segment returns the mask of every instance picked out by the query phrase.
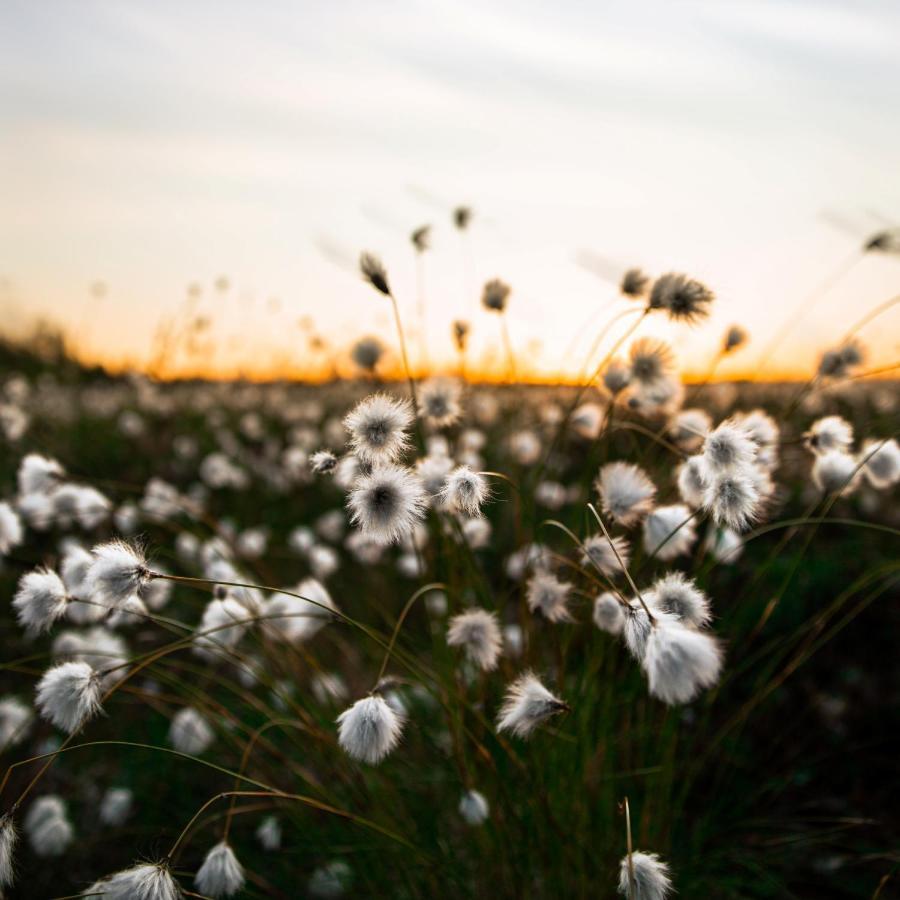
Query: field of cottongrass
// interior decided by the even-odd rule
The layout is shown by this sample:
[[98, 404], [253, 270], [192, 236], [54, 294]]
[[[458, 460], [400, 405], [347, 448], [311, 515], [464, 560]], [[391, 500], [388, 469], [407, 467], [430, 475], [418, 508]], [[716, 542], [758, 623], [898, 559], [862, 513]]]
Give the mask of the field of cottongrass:
[[[897, 750], [898, 518], [898, 384], [868, 379], [855, 333], [823, 352], [819, 370], [806, 385], [681, 385], [672, 348], [640, 335], [645, 317], [666, 316], [702, 327], [713, 292], [684, 275], [648, 279], [634, 270], [621, 283], [636, 312], [630, 327], [596, 356], [580, 389], [515, 385], [515, 348], [508, 344], [510, 384], [484, 388], [449, 377], [378, 383], [379, 346], [363, 342], [354, 352], [367, 377], [320, 386], [153, 382], [145, 377], [114, 378], [4, 349], [0, 465], [0, 552], [4, 637], [0, 689], [0, 885], [8, 898], [374, 897], [819, 898], [898, 896]], [[483, 305], [505, 323], [516, 296], [497, 280], [484, 288]], [[362, 270], [378, 302], [395, 302], [379, 260], [363, 255]], [[747, 337], [736, 327], [723, 338], [722, 355], [737, 351]], [[454, 337], [464, 349], [467, 325], [457, 322]], [[398, 351], [407, 356], [398, 315]]]

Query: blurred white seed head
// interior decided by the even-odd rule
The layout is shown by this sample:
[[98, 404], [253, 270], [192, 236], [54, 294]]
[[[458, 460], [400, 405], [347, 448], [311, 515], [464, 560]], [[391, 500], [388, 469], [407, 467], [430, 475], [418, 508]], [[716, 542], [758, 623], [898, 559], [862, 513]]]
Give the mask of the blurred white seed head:
[[373, 694], [355, 702], [351, 707], [343, 712], [337, 719], [339, 744], [354, 759], [375, 765], [392, 752], [400, 741], [405, 720], [404, 714], [394, 709], [378, 694]]
[[670, 705], [685, 703], [695, 698], [700, 691], [715, 684], [721, 671], [722, 655], [718, 642], [708, 633], [689, 628], [678, 621], [659, 621], [652, 627], [646, 643], [646, 649], [642, 663], [647, 674], [650, 694]]
[[705, 410], [696, 408], [684, 409], [677, 414], [669, 427], [669, 434], [678, 446], [688, 452], [694, 452], [700, 448], [712, 426], [712, 421], [709, 415]]
[[200, 868], [195, 875], [194, 883], [199, 892], [216, 899], [230, 897], [239, 892], [245, 883], [244, 870], [229, 844], [220, 842], [208, 851]]
[[626, 528], [633, 526], [651, 511], [656, 493], [656, 488], [645, 471], [634, 464], [622, 462], [614, 462], [603, 466], [594, 485], [599, 495], [603, 511]]
[[687, 458], [677, 469], [677, 484], [680, 496], [684, 503], [695, 509], [701, 507], [704, 501], [704, 493], [711, 478], [703, 456], [698, 454]]
[[490, 491], [487, 481], [482, 475], [473, 471], [467, 466], [459, 466], [451, 471], [447, 477], [441, 495], [444, 506], [449, 511], [477, 517], [481, 511], [481, 506], [488, 498]]
[[32, 709], [14, 696], [7, 696], [0, 699], [0, 753], [10, 748], [24, 740], [27, 736], [34, 718]]
[[450, 619], [447, 635], [447, 645], [462, 648], [470, 661], [484, 671], [490, 671], [496, 668], [502, 647], [502, 640], [496, 614], [482, 609], [471, 609]]
[[734, 563], [742, 553], [744, 544], [741, 536], [727, 528], [711, 528], [708, 533], [704, 545], [707, 552], [711, 553], [716, 562], [728, 564]]
[[215, 733], [203, 715], [192, 707], [185, 707], [174, 716], [170, 725], [168, 736], [169, 743], [179, 752], [195, 756], [204, 753], [212, 744], [215, 738]]
[[650, 279], [640, 268], [634, 267], [628, 269], [622, 277], [620, 284], [620, 291], [624, 296], [635, 299], [641, 297], [646, 293]]
[[71, 844], [75, 836], [73, 826], [69, 820], [66, 805], [62, 798], [56, 795], [44, 795], [35, 799], [28, 810], [23, 823], [29, 842], [35, 854], [41, 857], [53, 857], [62, 855]]
[[551, 623], [569, 622], [573, 620], [568, 606], [572, 585], [557, 578], [549, 572], [536, 572], [529, 580], [526, 591], [526, 602], [532, 613], [538, 612]]
[[352, 521], [365, 535], [382, 544], [394, 543], [410, 533], [418, 522], [425, 518], [426, 496], [421, 480], [411, 470], [391, 465], [386, 465], [375, 469], [368, 475], [359, 478], [347, 499]]
[[655, 555], [660, 561], [669, 561], [680, 555], [688, 555], [696, 538], [696, 526], [689, 508], [681, 503], [656, 508], [644, 521], [643, 530], [644, 547], [647, 552]]
[[264, 818], [256, 830], [255, 835], [261, 847], [266, 851], [273, 852], [280, 849], [282, 840], [282, 830], [278, 819], [271, 815]]
[[691, 324], [709, 315], [709, 307], [714, 299], [714, 293], [700, 282], [681, 273], [672, 272], [662, 275], [655, 281], [651, 290], [648, 305], [650, 309], [665, 309], [673, 320], [685, 322]]
[[432, 378], [425, 381], [420, 385], [418, 395], [420, 415], [428, 425], [434, 428], [446, 428], [455, 423], [460, 418], [462, 411], [460, 400], [461, 396], [461, 386], [456, 380], [445, 378]]
[[12, 884], [14, 880], [15, 851], [18, 840], [18, 832], [14, 821], [11, 815], [7, 814], [0, 817], [0, 891]]
[[833, 451], [848, 452], [853, 442], [853, 429], [851, 424], [836, 414], [818, 419], [803, 436], [807, 447], [817, 454], [821, 454]]
[[499, 715], [497, 726], [498, 731], [508, 731], [519, 738], [528, 738], [538, 726], [553, 716], [568, 710], [568, 704], [556, 697], [546, 689], [533, 673], [527, 672], [521, 676], [508, 687]]
[[106, 900], [182, 900], [183, 894], [165, 862], [155, 863], [142, 863], [117, 873], [94, 884], [84, 892], [85, 895], [100, 897]]
[[888, 488], [900, 481], [900, 447], [894, 438], [888, 439], [868, 439], [864, 442], [860, 452], [858, 461], [866, 478], [873, 487], [880, 490]]
[[672, 572], [658, 579], [644, 599], [652, 609], [658, 609], [670, 614], [687, 626], [698, 628], [705, 627], [710, 621], [711, 613], [708, 599], [704, 592], [699, 589], [693, 581], [680, 572]]
[[604, 372], [602, 378], [605, 387], [613, 397], [617, 396], [631, 384], [631, 370], [628, 364], [620, 359], [616, 358], [609, 363]]
[[616, 636], [622, 632], [625, 622], [625, 611], [622, 602], [611, 592], [602, 592], [595, 600], [593, 610], [593, 622], [600, 629]]
[[753, 462], [756, 454], [756, 445], [750, 437], [746, 429], [736, 420], [726, 420], [709, 433], [703, 445], [703, 458], [710, 471], [714, 473], [721, 473], [746, 467]]
[[62, 467], [56, 460], [33, 453], [25, 456], [21, 461], [17, 475], [19, 494], [25, 496], [36, 494], [46, 494], [54, 487], [59, 484], [65, 473]]
[[724, 337], [722, 349], [723, 353], [727, 354], [732, 352], [747, 342], [748, 338], [747, 332], [740, 325], [732, 325], [727, 330]]
[[630, 559], [630, 546], [628, 540], [621, 536], [613, 537], [610, 542], [604, 534], [597, 534], [589, 537], [584, 541], [581, 554], [581, 563], [586, 566], [590, 564], [596, 567], [600, 572], [608, 577], [612, 577], [623, 572], [623, 567], [627, 567]]
[[487, 819], [489, 815], [489, 805], [487, 800], [484, 795], [473, 789], [465, 792], [461, 799], [458, 807], [460, 815], [466, 823], [471, 826], [477, 826], [483, 824]]
[[131, 812], [133, 804], [133, 792], [127, 788], [110, 788], [104, 793], [99, 810], [99, 818], [103, 824], [114, 827], [121, 826], [126, 820]]
[[40, 680], [37, 687], [36, 703], [42, 716], [59, 728], [71, 734], [77, 732], [84, 723], [101, 711], [101, 684], [99, 674], [85, 662], [66, 662], [49, 669]]
[[651, 338], [640, 338], [632, 343], [629, 349], [629, 355], [631, 380], [642, 387], [650, 387], [671, 378], [675, 372], [675, 358], [670, 346], [665, 342]]
[[413, 420], [413, 410], [408, 400], [395, 398], [383, 393], [373, 395], [362, 400], [344, 419], [344, 425], [349, 434], [351, 446], [357, 459], [367, 464], [380, 464], [395, 462], [409, 447], [408, 430]]
[[351, 357], [354, 363], [361, 368], [369, 372], [373, 372], [377, 366], [385, 351], [382, 343], [376, 337], [363, 337], [354, 344], [351, 351]]
[[56, 621], [65, 614], [68, 601], [67, 593], [63, 582], [56, 573], [49, 569], [42, 567], [23, 575], [19, 582], [18, 588], [12, 602], [19, 623], [31, 637], [49, 630]]
[[840, 450], [832, 450], [816, 456], [812, 471], [813, 482], [822, 491], [827, 494], [849, 495], [855, 491], [859, 485], [862, 475], [861, 469], [855, 458]]
[[338, 462], [336, 455], [331, 450], [323, 449], [312, 454], [309, 459], [309, 464], [312, 471], [317, 474], [329, 474], [333, 472]]
[[657, 854], [635, 851], [629, 856], [623, 858], [620, 864], [618, 892], [630, 900], [665, 900], [670, 894], [672, 887], [668, 865], [661, 861]]
[[511, 290], [510, 286], [499, 279], [492, 279], [485, 283], [482, 293], [482, 305], [486, 310], [501, 313], [505, 310]]
[[738, 532], [744, 531], [758, 516], [761, 497], [755, 480], [752, 476], [752, 467], [748, 467], [748, 471], [734, 470], [715, 475], [703, 492], [703, 508], [709, 511], [715, 523]]
[[24, 538], [24, 532], [19, 516], [9, 503], [0, 501], [0, 558], [15, 547], [20, 545]]

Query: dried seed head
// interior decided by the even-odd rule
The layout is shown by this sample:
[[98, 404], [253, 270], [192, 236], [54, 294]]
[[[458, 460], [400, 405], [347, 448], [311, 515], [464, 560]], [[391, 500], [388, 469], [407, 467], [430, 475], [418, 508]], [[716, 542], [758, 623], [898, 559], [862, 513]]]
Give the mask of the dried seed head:
[[372, 253], [367, 252], [363, 252], [360, 257], [359, 265], [362, 276], [367, 281], [378, 291], [387, 296], [391, 295], [390, 288], [388, 282], [386, 270], [380, 259]]

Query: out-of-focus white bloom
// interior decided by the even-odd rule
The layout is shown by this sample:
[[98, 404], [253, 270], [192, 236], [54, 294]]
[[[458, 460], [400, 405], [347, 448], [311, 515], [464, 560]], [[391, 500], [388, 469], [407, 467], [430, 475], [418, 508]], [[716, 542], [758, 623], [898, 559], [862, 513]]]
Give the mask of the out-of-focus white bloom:
[[680, 572], [672, 572], [656, 581], [644, 598], [651, 609], [659, 609], [674, 616], [686, 625], [696, 628], [702, 628], [709, 623], [711, 616], [708, 598], [692, 581]]
[[724, 337], [722, 347], [722, 352], [726, 354], [731, 352], [744, 344], [748, 338], [746, 331], [740, 325], [732, 325], [727, 330]]
[[628, 387], [631, 382], [631, 371], [629, 366], [621, 359], [613, 359], [606, 368], [602, 376], [603, 384], [613, 397], [615, 397]]
[[567, 501], [567, 491], [564, 485], [556, 481], [543, 480], [539, 482], [534, 491], [534, 498], [536, 503], [551, 510], [558, 510], [562, 508]]
[[475, 516], [480, 514], [482, 505], [488, 497], [490, 492], [489, 486], [482, 475], [473, 471], [468, 466], [459, 466], [448, 474], [441, 496], [445, 508], [452, 512]]
[[460, 523], [463, 538], [470, 548], [475, 549], [480, 549], [486, 547], [490, 544], [492, 532], [492, 526], [488, 519], [481, 517], [472, 517], [463, 519]]
[[65, 548], [60, 567], [60, 572], [69, 600], [66, 610], [67, 618], [77, 624], [88, 624], [99, 620], [107, 614], [107, 609], [102, 605], [91, 600], [88, 590], [87, 574], [95, 558], [87, 550], [75, 543], [71, 543]]
[[361, 368], [369, 372], [373, 372], [384, 353], [384, 347], [380, 341], [374, 337], [363, 337], [354, 344], [351, 351], [351, 357], [354, 363]]
[[513, 623], [509, 623], [503, 627], [503, 644], [506, 655], [510, 657], [519, 657], [523, 651], [525, 641], [523, 631], [520, 625]]
[[634, 464], [622, 462], [613, 462], [602, 467], [595, 483], [595, 487], [600, 497], [603, 511], [625, 527], [631, 527], [652, 510], [656, 492], [656, 488], [645, 471]]
[[245, 880], [243, 868], [237, 859], [230, 845], [221, 841], [207, 853], [200, 868], [196, 873], [194, 882], [199, 892], [217, 899], [232, 896], [242, 888]]
[[36, 855], [43, 857], [53, 857], [62, 855], [71, 844], [74, 838], [74, 830], [68, 818], [65, 802], [57, 795], [45, 795], [38, 798], [33, 802], [24, 819], [24, 828], [32, 848]]
[[237, 552], [242, 557], [246, 559], [259, 559], [265, 554], [268, 544], [268, 531], [263, 527], [255, 527], [243, 530], [238, 535], [235, 542]]
[[148, 619], [149, 613], [143, 601], [137, 596], [132, 596], [125, 600], [109, 617], [107, 621], [108, 626], [114, 629], [126, 627], [134, 627], [143, 623]]
[[709, 482], [710, 476], [702, 454], [689, 457], [677, 470], [677, 485], [681, 499], [689, 506], [696, 509], [703, 505], [704, 493]]
[[745, 530], [749, 524], [757, 518], [760, 501], [760, 494], [754, 479], [751, 477], [752, 467], [748, 467], [748, 471], [734, 470], [715, 475], [707, 485], [703, 494], [703, 508], [710, 512], [715, 523], [739, 532]]
[[20, 518], [8, 502], [0, 502], [0, 558], [15, 547], [22, 543], [24, 535]]
[[23, 575], [19, 582], [18, 588], [12, 602], [20, 625], [25, 628], [30, 637], [51, 629], [54, 622], [65, 614], [68, 598], [64, 584], [57, 574], [50, 569], [42, 567]]
[[120, 636], [101, 626], [96, 626], [85, 631], [66, 631], [59, 634], [53, 645], [54, 656], [58, 658], [64, 657], [71, 661], [85, 663], [100, 674], [102, 683], [116, 678], [116, 672], [110, 672], [104, 679], [103, 672], [119, 668], [128, 658], [127, 646]]
[[233, 649], [240, 641], [247, 629], [250, 616], [244, 606], [226, 594], [221, 598], [214, 599], [207, 604], [197, 630], [194, 640], [194, 652], [207, 657], [214, 656], [217, 649], [227, 651]]
[[409, 447], [407, 432], [413, 420], [413, 412], [409, 401], [394, 398], [386, 394], [375, 394], [361, 401], [346, 417], [344, 421], [354, 453], [358, 459], [370, 464], [382, 464], [395, 462]]
[[593, 620], [596, 626], [602, 630], [614, 635], [621, 633], [625, 623], [625, 613], [623, 605], [612, 592], [604, 592], [597, 596], [594, 603], [593, 612]]
[[499, 279], [495, 278], [486, 282], [483, 288], [481, 301], [483, 306], [486, 310], [501, 313], [505, 310], [511, 290], [510, 286]]
[[461, 816], [466, 823], [471, 826], [477, 826], [483, 824], [487, 819], [489, 815], [489, 805], [487, 799], [479, 792], [473, 789], [465, 792], [460, 801], [458, 809]]
[[133, 792], [127, 788], [109, 788], [102, 798], [99, 810], [99, 818], [102, 823], [109, 826], [117, 827], [123, 824], [130, 814], [133, 802]]
[[864, 442], [858, 459], [866, 478], [875, 489], [885, 489], [900, 481], [900, 449], [896, 440], [892, 439], [868, 439]]
[[682, 504], [676, 504], [656, 508], [645, 520], [643, 528], [644, 547], [648, 553], [653, 554], [662, 561], [669, 561], [680, 555], [689, 553], [696, 538], [696, 527], [688, 507]]
[[349, 495], [347, 501], [353, 523], [365, 534], [375, 540], [385, 544], [394, 543], [407, 534], [425, 517], [426, 495], [421, 482], [412, 471], [396, 466], [384, 466], [374, 470], [369, 475], [359, 478]]
[[689, 702], [703, 689], [712, 686], [718, 680], [722, 663], [722, 654], [718, 642], [708, 633], [689, 628], [679, 622], [658, 620], [650, 630], [642, 663], [648, 677], [650, 694], [671, 705]]
[[66, 662], [49, 669], [38, 682], [36, 703], [43, 717], [58, 727], [72, 734], [78, 731], [85, 722], [101, 711], [100, 697], [101, 689], [99, 674], [89, 665], [83, 662]]
[[182, 753], [195, 756], [204, 753], [213, 743], [215, 735], [207, 720], [194, 707], [185, 707], [173, 717], [168, 734], [168, 740], [176, 750]]
[[431, 497], [438, 497], [444, 490], [448, 476], [454, 467], [454, 460], [445, 454], [429, 454], [419, 459], [416, 464], [416, 471], [423, 484], [426, 491]]
[[675, 371], [675, 358], [669, 345], [664, 342], [651, 338], [641, 338], [631, 344], [629, 351], [631, 380], [638, 388], [645, 388], [653, 386], [672, 377]]
[[484, 671], [489, 671], [496, 668], [502, 645], [502, 640], [496, 614], [480, 609], [471, 609], [454, 617], [450, 621], [447, 634], [447, 643], [451, 646], [463, 648], [468, 659]]
[[780, 430], [775, 420], [761, 409], [756, 409], [749, 412], [736, 414], [733, 419], [757, 446], [758, 450], [778, 445]]
[[550, 565], [551, 559], [550, 550], [544, 545], [537, 543], [525, 545], [509, 556], [506, 562], [506, 572], [509, 578], [515, 581], [520, 581], [530, 571], [538, 571], [546, 568]]
[[13, 696], [7, 696], [0, 699], [0, 753], [10, 748], [21, 742], [27, 735], [34, 718], [32, 709]]
[[572, 584], [560, 580], [550, 573], [546, 572], [536, 572], [528, 582], [526, 593], [526, 599], [529, 609], [533, 612], [539, 612], [549, 621], [555, 623], [572, 621], [572, 617], [568, 609], [568, 603]]
[[16, 502], [18, 513], [27, 525], [35, 531], [47, 531], [53, 525], [55, 520], [52, 500], [48, 494], [40, 493], [33, 493], [18, 497]]
[[311, 896], [325, 900], [341, 897], [349, 890], [352, 884], [353, 874], [348, 864], [341, 860], [337, 860], [315, 869], [309, 879], [307, 889]]
[[692, 408], [679, 411], [669, 428], [669, 434], [678, 445], [687, 452], [692, 452], [700, 448], [712, 426], [712, 421], [709, 415], [705, 410], [697, 408]]
[[340, 561], [337, 553], [333, 548], [323, 544], [315, 544], [309, 551], [307, 555], [308, 561], [313, 574], [316, 578], [321, 580], [327, 578], [338, 570], [340, 566]]
[[518, 464], [524, 466], [531, 466], [538, 462], [541, 456], [542, 450], [541, 440], [535, 432], [528, 430], [521, 430], [512, 434], [509, 439], [510, 453]]
[[282, 830], [278, 819], [271, 815], [264, 818], [256, 830], [255, 834], [259, 843], [264, 850], [271, 852], [279, 850], [281, 846], [282, 838]]
[[635, 851], [629, 856], [623, 858], [620, 865], [618, 892], [630, 900], [666, 900], [672, 888], [668, 865], [660, 860], [657, 854]]
[[460, 402], [461, 388], [458, 382], [452, 379], [442, 378], [433, 378], [427, 380], [420, 385], [418, 395], [420, 414], [427, 424], [435, 428], [445, 428], [455, 423], [460, 417], [462, 411]]
[[744, 544], [741, 536], [727, 528], [712, 528], [708, 533], [704, 545], [705, 549], [712, 554], [713, 558], [719, 563], [728, 564], [734, 563], [742, 553]]
[[602, 534], [589, 536], [584, 542], [582, 549], [581, 560], [583, 565], [593, 564], [596, 568], [606, 576], [611, 577], [622, 572], [624, 567], [628, 565], [630, 557], [630, 545], [624, 537], [618, 536], [612, 538], [612, 543]]
[[830, 415], [817, 420], [804, 435], [806, 445], [816, 453], [821, 454], [833, 451], [847, 452], [853, 443], [853, 429], [851, 424], [841, 417], [836, 415]]
[[499, 715], [497, 726], [498, 731], [509, 731], [516, 736], [522, 738], [528, 738], [538, 726], [553, 716], [568, 710], [569, 706], [546, 689], [533, 673], [527, 672], [521, 676], [508, 687]]
[[864, 361], [865, 351], [858, 342], [853, 340], [836, 349], [826, 351], [821, 356], [818, 369], [818, 374], [823, 377], [830, 378], [841, 378], [846, 376], [851, 368], [858, 366]]
[[311, 689], [317, 701], [322, 704], [344, 701], [349, 695], [346, 684], [340, 674], [328, 672], [320, 672], [315, 675], [310, 684]]
[[297, 597], [282, 593], [273, 594], [264, 609], [265, 628], [273, 636], [290, 643], [297, 643], [311, 638], [334, 617], [330, 612], [338, 610], [326, 587], [316, 579], [308, 578], [299, 583], [291, 593], [302, 595]]
[[815, 484], [819, 489], [827, 494], [849, 495], [855, 491], [859, 485], [862, 475], [862, 471], [855, 458], [840, 450], [833, 450], [816, 456], [812, 471], [812, 477]]
[[596, 440], [600, 433], [605, 418], [603, 410], [599, 404], [593, 403], [584, 403], [574, 410], [570, 419], [570, 427], [580, 437], [587, 440]]
[[363, 465], [357, 457], [350, 453], [339, 460], [334, 470], [333, 479], [336, 485], [341, 489], [345, 491], [349, 490], [355, 485], [356, 481], [363, 472]]
[[669, 272], [657, 278], [651, 289], [648, 305], [648, 309], [665, 309], [671, 319], [692, 324], [709, 315], [709, 306], [716, 296], [709, 288], [697, 280], [676, 272]]
[[310, 469], [317, 474], [331, 474], [336, 468], [338, 461], [336, 456], [331, 450], [319, 450], [312, 454], [309, 459]]
[[19, 493], [22, 496], [37, 494], [46, 494], [61, 481], [65, 474], [61, 465], [55, 460], [33, 453], [24, 457], [20, 464], [17, 476]]
[[145, 557], [140, 550], [121, 541], [112, 541], [95, 547], [92, 551], [94, 560], [87, 573], [85, 588], [91, 600], [101, 603], [114, 609], [139, 592], [140, 588], [150, 579]]
[[94, 884], [83, 893], [87, 896], [102, 898], [106, 900], [181, 900], [183, 894], [165, 862], [155, 864], [143, 863], [117, 873]]
[[400, 740], [405, 720], [403, 713], [395, 710], [378, 694], [373, 694], [355, 702], [351, 707], [343, 712], [337, 719], [339, 743], [348, 755], [357, 760], [363, 761], [373, 765], [378, 763], [395, 749]]
[[338, 508], [330, 510], [317, 518], [315, 522], [315, 530], [323, 539], [337, 544], [343, 537], [347, 525], [346, 516], [343, 510]]
[[717, 474], [745, 468], [753, 462], [756, 454], [757, 446], [750, 437], [748, 432], [740, 422], [735, 420], [726, 420], [709, 433], [704, 442], [703, 449], [703, 458], [710, 471]]

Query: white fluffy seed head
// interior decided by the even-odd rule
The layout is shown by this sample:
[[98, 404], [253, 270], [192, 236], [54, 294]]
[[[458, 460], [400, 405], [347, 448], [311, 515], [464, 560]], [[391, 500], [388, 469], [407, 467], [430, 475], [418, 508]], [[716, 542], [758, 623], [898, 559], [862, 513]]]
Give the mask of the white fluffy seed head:
[[623, 603], [611, 592], [603, 592], [595, 600], [593, 610], [593, 622], [600, 629], [614, 635], [621, 633], [625, 623], [625, 612]]
[[146, 560], [141, 550], [122, 541], [113, 541], [93, 547], [94, 560], [87, 573], [85, 587], [90, 599], [114, 609], [136, 594], [149, 579]]
[[613, 397], [615, 397], [628, 387], [631, 381], [631, 370], [627, 363], [620, 359], [613, 359], [609, 364], [603, 374], [603, 384]]
[[718, 680], [722, 663], [722, 652], [716, 639], [707, 633], [690, 628], [676, 621], [658, 621], [651, 629], [647, 640], [646, 649], [642, 663], [648, 677], [650, 694], [670, 705], [685, 703], [695, 698], [701, 690], [710, 687]]
[[338, 460], [335, 454], [329, 450], [320, 450], [315, 452], [310, 456], [309, 461], [310, 469], [317, 474], [329, 474], [333, 472], [337, 465]]
[[42, 567], [25, 574], [20, 580], [17, 591], [12, 602], [20, 625], [32, 636], [49, 630], [58, 619], [65, 614], [68, 600], [64, 584], [57, 574], [50, 569]]
[[641, 338], [631, 344], [629, 351], [631, 381], [643, 388], [651, 387], [671, 378], [675, 372], [675, 358], [670, 346], [664, 342], [651, 338]]
[[712, 421], [709, 415], [705, 410], [697, 408], [684, 409], [677, 414], [669, 428], [669, 433], [673, 440], [685, 451], [692, 452], [699, 449], [712, 426]]
[[85, 895], [99, 897], [105, 900], [182, 900], [183, 894], [165, 863], [143, 863], [117, 873], [94, 884], [84, 892]]
[[665, 900], [670, 894], [672, 887], [668, 865], [661, 861], [657, 854], [636, 851], [622, 859], [620, 864], [618, 892], [630, 900]]
[[68, 818], [66, 804], [58, 795], [44, 795], [34, 800], [24, 819], [24, 828], [35, 854], [42, 857], [55, 857], [63, 854], [71, 844], [74, 838], [74, 830]]
[[688, 554], [696, 538], [696, 524], [691, 518], [691, 511], [684, 504], [675, 504], [656, 508], [645, 520], [643, 528], [644, 546], [647, 552], [655, 555], [660, 561], [669, 561], [680, 555]]
[[168, 740], [177, 751], [194, 756], [204, 753], [212, 744], [215, 738], [215, 733], [205, 718], [193, 707], [185, 707], [173, 717], [168, 734]]
[[0, 699], [0, 753], [20, 743], [27, 735], [34, 718], [33, 709], [14, 696], [7, 696]]
[[708, 599], [703, 591], [699, 589], [693, 581], [680, 572], [673, 572], [662, 577], [655, 582], [645, 599], [651, 608], [658, 609], [674, 616], [685, 625], [696, 628], [705, 627], [710, 621], [711, 613]]
[[9, 503], [0, 501], [0, 558], [15, 547], [21, 544], [24, 538], [24, 532], [19, 516]]
[[[655, 607], [651, 608], [647, 600], [653, 598], [642, 595], [644, 603], [637, 599], [631, 601], [626, 609], [622, 634], [626, 647], [637, 662], [642, 663], [645, 657], [648, 640], [655, 623], [675, 622], [675, 617], [668, 613]], [[651, 609], [652, 621], [644, 605]]]
[[704, 460], [710, 471], [717, 474], [744, 468], [753, 462], [756, 454], [757, 446], [750, 437], [748, 432], [740, 422], [732, 419], [724, 421], [706, 437], [703, 446], [703, 454]]
[[29, 454], [22, 459], [17, 476], [20, 495], [24, 496], [36, 494], [45, 494], [58, 484], [64, 475], [64, 471], [61, 465], [55, 460], [36, 454]]
[[441, 499], [447, 511], [473, 516], [480, 516], [482, 504], [487, 500], [490, 492], [488, 485], [484, 477], [467, 466], [458, 466], [447, 475], [441, 495]]
[[355, 456], [363, 462], [374, 465], [394, 462], [409, 448], [407, 432], [413, 420], [413, 412], [409, 401], [397, 399], [385, 394], [376, 394], [362, 400], [345, 418], [343, 423], [348, 432]]
[[744, 531], [758, 516], [761, 497], [755, 480], [752, 476], [752, 466], [745, 470], [733, 470], [715, 475], [708, 484], [703, 493], [703, 508], [709, 511], [715, 523], [738, 532]]
[[551, 623], [570, 622], [572, 618], [568, 605], [571, 588], [571, 584], [560, 580], [550, 573], [546, 572], [536, 572], [529, 580], [526, 591], [526, 601], [530, 610], [534, 613], [538, 612]]
[[483, 824], [487, 819], [489, 815], [489, 805], [487, 799], [479, 792], [473, 789], [465, 792], [460, 801], [458, 809], [461, 816], [466, 823], [471, 826], [477, 826]]
[[627, 567], [630, 557], [630, 547], [626, 538], [619, 536], [613, 537], [611, 543], [602, 533], [588, 537], [585, 541], [582, 548], [581, 561], [583, 565], [593, 565], [604, 575], [612, 577], [623, 572], [623, 566]]
[[101, 686], [100, 675], [86, 662], [66, 662], [49, 669], [43, 676], [37, 686], [37, 705], [43, 717], [61, 729], [71, 734], [75, 733], [91, 718], [101, 711]]
[[271, 852], [276, 851], [281, 848], [282, 834], [281, 825], [276, 817], [271, 815], [264, 818], [256, 830], [255, 834], [258, 841], [264, 850]]
[[229, 844], [220, 842], [207, 852], [202, 864], [195, 877], [195, 885], [200, 892], [215, 899], [231, 897], [242, 889], [245, 881], [244, 870]]
[[133, 792], [127, 788], [109, 788], [104, 794], [100, 804], [99, 813], [100, 821], [105, 825], [117, 827], [123, 824], [130, 814], [133, 802]]
[[690, 457], [681, 464], [677, 471], [677, 485], [681, 499], [689, 506], [695, 509], [702, 506], [704, 494], [710, 480], [710, 473], [707, 467], [703, 456], [698, 454]]
[[858, 461], [866, 478], [873, 487], [880, 490], [890, 487], [900, 481], [900, 447], [895, 439], [867, 439], [863, 444]]
[[343, 712], [337, 719], [339, 743], [348, 755], [354, 759], [374, 765], [378, 763], [394, 750], [400, 740], [405, 720], [404, 714], [391, 706], [378, 694], [373, 694], [355, 702], [351, 707]]
[[369, 474], [358, 479], [347, 500], [352, 522], [367, 536], [381, 544], [394, 543], [411, 533], [416, 524], [424, 518], [426, 506], [426, 495], [421, 481], [411, 470], [391, 465], [386, 465], [375, 469]]
[[837, 414], [818, 419], [804, 435], [805, 442], [808, 448], [818, 455], [832, 451], [848, 451], [853, 442], [853, 429], [851, 424]]
[[827, 494], [849, 495], [855, 491], [859, 485], [862, 474], [861, 469], [855, 458], [840, 450], [832, 450], [816, 456], [812, 471], [812, 477], [815, 484], [820, 490]]
[[613, 462], [602, 467], [595, 483], [595, 487], [600, 497], [603, 511], [627, 528], [635, 524], [652, 510], [657, 489], [644, 470], [633, 464], [622, 462]]
[[449, 623], [447, 634], [448, 645], [462, 648], [469, 660], [484, 671], [490, 671], [496, 668], [502, 647], [502, 639], [496, 614], [482, 609], [471, 609], [452, 618]]
[[7, 814], [0, 817], [0, 891], [12, 884], [14, 880], [15, 849], [18, 841], [18, 832], [14, 821], [11, 815]]
[[458, 421], [462, 412], [460, 401], [461, 393], [461, 386], [456, 380], [445, 378], [433, 378], [425, 381], [420, 385], [418, 393], [419, 413], [428, 425], [434, 428], [446, 428]]
[[500, 710], [497, 726], [498, 731], [508, 731], [517, 737], [528, 738], [538, 726], [553, 716], [568, 710], [568, 704], [556, 697], [546, 689], [533, 673], [527, 672], [509, 686]]

